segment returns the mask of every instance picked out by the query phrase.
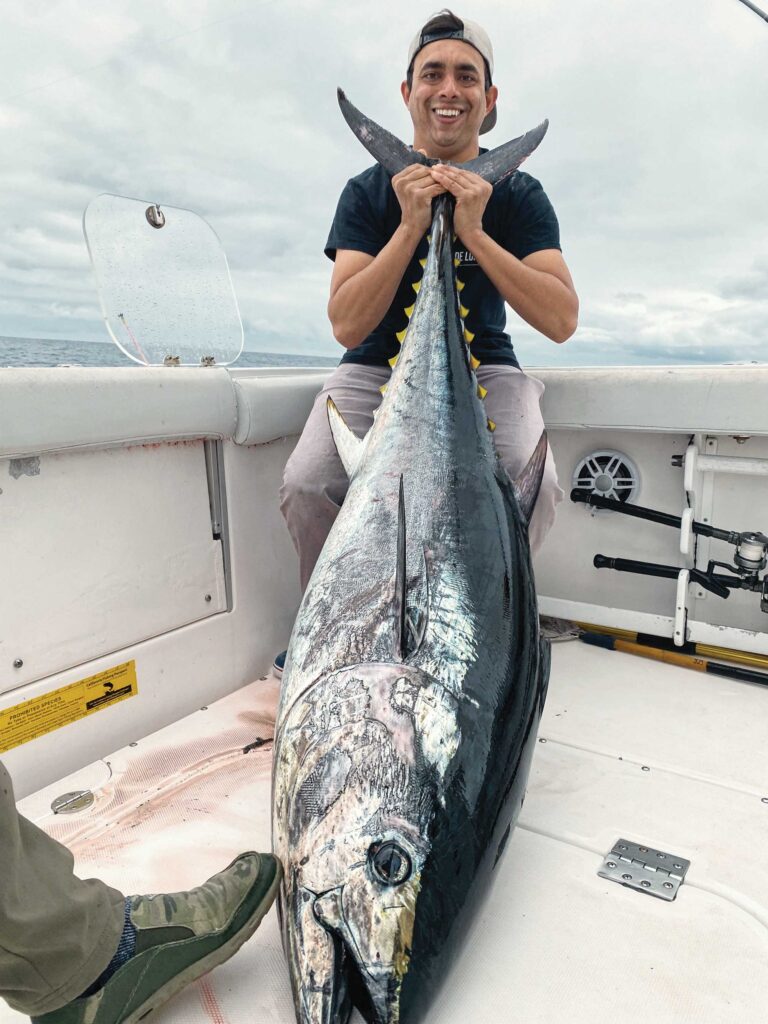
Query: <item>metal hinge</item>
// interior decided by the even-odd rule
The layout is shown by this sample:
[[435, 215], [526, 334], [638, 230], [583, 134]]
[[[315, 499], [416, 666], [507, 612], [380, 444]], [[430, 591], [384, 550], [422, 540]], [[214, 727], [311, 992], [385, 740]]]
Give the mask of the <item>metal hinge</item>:
[[660, 851], [623, 839], [617, 839], [598, 872], [599, 876], [663, 899], [670, 901], [674, 899], [690, 865], [689, 860], [670, 853]]
[[93, 792], [89, 790], [79, 790], [65, 793], [59, 797], [55, 798], [51, 804], [51, 809], [54, 814], [63, 814], [74, 813], [87, 808], [93, 805], [95, 798]]

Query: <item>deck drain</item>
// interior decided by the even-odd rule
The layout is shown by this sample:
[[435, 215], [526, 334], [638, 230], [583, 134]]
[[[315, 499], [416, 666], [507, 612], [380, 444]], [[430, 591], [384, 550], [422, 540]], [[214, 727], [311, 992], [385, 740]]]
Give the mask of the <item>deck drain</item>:
[[671, 853], [660, 851], [623, 839], [618, 839], [614, 844], [612, 849], [605, 857], [601, 867], [597, 872], [599, 876], [608, 879], [668, 901], [674, 900], [680, 886], [683, 882], [687, 871], [690, 866], [690, 861]]

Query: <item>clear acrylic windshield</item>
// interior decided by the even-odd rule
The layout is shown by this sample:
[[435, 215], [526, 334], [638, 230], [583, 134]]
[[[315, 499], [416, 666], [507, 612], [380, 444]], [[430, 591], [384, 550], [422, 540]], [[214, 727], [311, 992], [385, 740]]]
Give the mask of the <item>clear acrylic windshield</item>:
[[169, 361], [187, 365], [215, 362], [219, 366], [236, 361], [243, 348], [243, 328], [226, 257], [216, 233], [204, 219], [191, 211], [103, 193], [88, 204], [83, 217], [84, 231], [107, 328], [114, 341], [129, 358], [141, 364], [158, 365]]

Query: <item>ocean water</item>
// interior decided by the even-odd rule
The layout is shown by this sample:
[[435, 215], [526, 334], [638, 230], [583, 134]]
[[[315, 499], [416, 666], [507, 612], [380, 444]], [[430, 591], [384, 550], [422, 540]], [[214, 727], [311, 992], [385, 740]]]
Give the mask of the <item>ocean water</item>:
[[[81, 341], [0, 337], [0, 367], [54, 367], [64, 365], [113, 367], [139, 365], [129, 359], [111, 342], [89, 342]], [[281, 367], [335, 366], [339, 359], [325, 356], [313, 356], [285, 353], [243, 351], [238, 360], [232, 365], [236, 367]]]

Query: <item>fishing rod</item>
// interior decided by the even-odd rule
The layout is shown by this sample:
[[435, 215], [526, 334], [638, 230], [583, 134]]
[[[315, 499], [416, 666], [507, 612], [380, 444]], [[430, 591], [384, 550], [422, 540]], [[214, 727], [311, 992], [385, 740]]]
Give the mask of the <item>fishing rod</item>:
[[743, 4], [765, 21], [768, 22], [768, 15], [759, 8], [753, 3], [749, 0], [739, 0]]
[[[690, 580], [715, 595], [726, 599], [732, 589], [742, 589], [760, 593], [760, 609], [768, 614], [768, 575], [760, 576], [768, 563], [768, 536], [760, 532], [751, 531], [739, 532], [720, 529], [709, 524], [693, 521], [691, 527], [693, 534], [721, 540], [736, 547], [733, 564], [710, 559], [706, 570], [689, 568]], [[601, 509], [605, 509], [679, 529], [682, 527], [682, 517], [605, 497], [574, 487], [570, 496], [572, 501]], [[682, 567], [627, 559], [608, 557], [602, 554], [595, 554], [593, 563], [596, 568], [604, 568], [656, 577], [678, 579]], [[725, 569], [725, 573], [714, 572], [716, 568]]]

